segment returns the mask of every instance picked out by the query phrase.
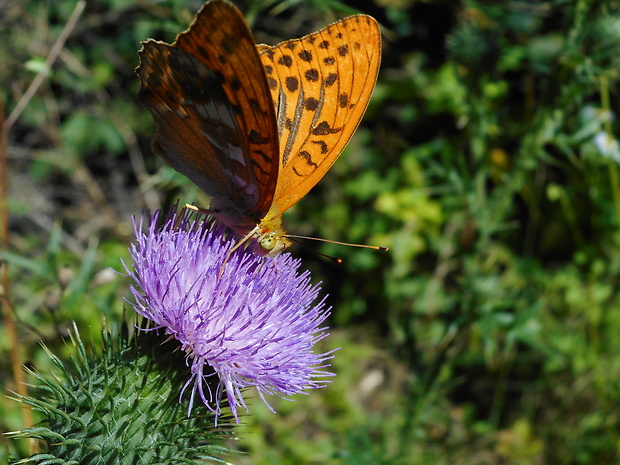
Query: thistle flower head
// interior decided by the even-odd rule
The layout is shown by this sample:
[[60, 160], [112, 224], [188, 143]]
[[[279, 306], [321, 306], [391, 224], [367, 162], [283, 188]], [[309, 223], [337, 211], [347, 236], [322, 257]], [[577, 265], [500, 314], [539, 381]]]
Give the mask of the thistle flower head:
[[[197, 397], [215, 413], [217, 419], [221, 412], [221, 402], [225, 395], [232, 412], [239, 423], [238, 406], [247, 409], [242, 392], [245, 388], [254, 387], [263, 401], [270, 407], [264, 395], [287, 396], [323, 386], [327, 381], [318, 379], [333, 374], [323, 371], [333, 352], [318, 354], [313, 353], [313, 345], [327, 335], [321, 325], [329, 314], [324, 298], [313, 304], [319, 294], [319, 285], [311, 285], [309, 272], [298, 273], [301, 262], [284, 253], [270, 260], [241, 247], [230, 255], [230, 250], [238, 239], [232, 235], [225, 236], [223, 228], [208, 218], [192, 221], [191, 215], [184, 215], [178, 225], [173, 209], [161, 226], [157, 225], [160, 212], [149, 218], [144, 232], [144, 216], [134, 228], [137, 240], [130, 250], [134, 268], [124, 267], [137, 284], [132, 287], [136, 311], [153, 322], [154, 327], [177, 339], [186, 355], [191, 374], [180, 395], [190, 388], [189, 414]], [[208, 382], [214, 374], [220, 379], [214, 389]]]

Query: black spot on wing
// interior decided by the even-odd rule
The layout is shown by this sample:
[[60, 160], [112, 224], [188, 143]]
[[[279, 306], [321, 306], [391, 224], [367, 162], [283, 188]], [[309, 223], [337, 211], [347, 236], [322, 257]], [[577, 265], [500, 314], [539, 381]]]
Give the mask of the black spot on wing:
[[210, 61], [210, 54], [209, 52], [202, 44], [198, 43], [194, 45], [194, 48], [198, 51], [200, 55], [206, 59], [206, 61]]
[[299, 86], [299, 82], [297, 78], [293, 76], [290, 76], [286, 77], [285, 82], [287, 89], [291, 92], [295, 92], [298, 90]]
[[220, 47], [228, 54], [232, 54], [234, 50], [236, 41], [236, 39], [229, 34], [227, 36], [223, 37], [220, 41]]
[[325, 135], [334, 134], [339, 132], [343, 129], [341, 128], [332, 128], [326, 121], [322, 121], [324, 122], [319, 123], [316, 127], [312, 129], [312, 134], [315, 135]]
[[[251, 160], [252, 165], [256, 168], [263, 174], [267, 176], [269, 175], [269, 172], [262, 167], [265, 166], [270, 166], [271, 161], [264, 152], [255, 149], [252, 153], [256, 156], [253, 156]], [[261, 164], [256, 160], [257, 156], [261, 158], [263, 160], [263, 164]], [[260, 182], [260, 179], [257, 180]]]
[[218, 70], [212, 70], [219, 84], [224, 84], [226, 81], [226, 79], [222, 72]]
[[310, 111], [314, 111], [318, 108], [319, 102], [316, 98], [312, 97], [309, 97], [304, 100], [304, 106], [306, 110]]
[[327, 144], [323, 141], [313, 141], [315, 140], [311, 141], [314, 144], [319, 145], [321, 153], [321, 154], [325, 154], [328, 152], [328, 148]]
[[306, 79], [311, 82], [315, 82], [318, 81], [319, 77], [319, 73], [317, 69], [311, 68], [313, 69], [308, 69], [304, 74]]
[[269, 138], [267, 137], [263, 137], [254, 129], [252, 129], [248, 135], [248, 139], [250, 143], [257, 145], [261, 145], [264, 144], [269, 143]]
[[298, 156], [302, 158], [308, 165], [314, 167], [314, 168], [318, 167], [318, 165], [312, 161], [312, 157], [310, 153], [306, 151], [302, 151], [298, 153]]
[[312, 52], [308, 50], [302, 50], [298, 55], [301, 60], [305, 62], [311, 62], [313, 58]]
[[325, 86], [328, 87], [332, 86], [338, 79], [338, 73], [329, 73], [325, 80]]
[[281, 65], [285, 66], [289, 68], [293, 65], [293, 61], [290, 55], [283, 55], [279, 58], [278, 63]]

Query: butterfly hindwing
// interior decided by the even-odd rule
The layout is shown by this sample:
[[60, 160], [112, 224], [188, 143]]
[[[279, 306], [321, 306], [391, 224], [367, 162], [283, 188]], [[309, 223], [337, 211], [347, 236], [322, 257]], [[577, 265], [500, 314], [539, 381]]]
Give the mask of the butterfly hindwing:
[[290, 40], [273, 47], [259, 46], [260, 56], [263, 62], [276, 111], [280, 143], [280, 173], [274, 199], [274, 207], [278, 213], [282, 213], [304, 196], [324, 175], [336, 160], [354, 133], [365, 111], [373, 91], [379, 69], [381, 49], [381, 39], [379, 27], [374, 19], [365, 15], [356, 15], [337, 22], [317, 32], [299, 39]]
[[238, 10], [228, 2], [216, 0], [205, 4], [188, 30], [178, 36], [174, 44], [170, 45], [150, 40], [144, 43], [138, 73], [142, 81], [142, 87], [139, 97], [155, 118], [158, 127], [153, 146], [158, 155], [174, 168], [189, 178], [208, 194], [214, 197], [214, 204], [234, 210], [239, 218], [230, 218], [228, 223], [256, 223], [265, 215], [272, 203], [278, 176], [278, 141], [274, 110], [263, 69], [251, 32]]

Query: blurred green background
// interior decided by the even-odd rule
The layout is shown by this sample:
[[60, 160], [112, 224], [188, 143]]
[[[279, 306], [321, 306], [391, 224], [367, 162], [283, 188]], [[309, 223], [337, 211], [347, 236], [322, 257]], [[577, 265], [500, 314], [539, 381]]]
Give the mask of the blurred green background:
[[[610, 464], [620, 463], [620, 303], [617, 289], [620, 278], [620, 194], [617, 108], [620, 71], [620, 1], [439, 1], [387, 0], [339, 2], [335, 0], [277, 1], [234, 1], [246, 14], [258, 41], [270, 44], [312, 32], [346, 15], [362, 12], [375, 16], [384, 29], [384, 57], [377, 87], [362, 125], [342, 156], [317, 187], [283, 217], [288, 232], [336, 240], [390, 246], [388, 253], [310, 243], [310, 247], [345, 260], [338, 266], [295, 245], [291, 250], [322, 284], [334, 309], [324, 350], [341, 347], [332, 365], [338, 375], [327, 388], [287, 401], [274, 400], [275, 416], [254, 396], [233, 447], [248, 454], [228, 459], [238, 464]], [[155, 158], [149, 146], [155, 127], [150, 115], [136, 100], [139, 83], [134, 71], [141, 41], [151, 37], [170, 42], [188, 26], [202, 1], [89, 0], [47, 77], [10, 130], [8, 148], [10, 250], [1, 254], [9, 270], [10, 288], [23, 363], [45, 373], [51, 364], [39, 345], [43, 342], [59, 355], [70, 353], [64, 341], [74, 320], [86, 339], [98, 340], [103, 318], [115, 325], [122, 319], [130, 282], [108, 269], [120, 270], [131, 239], [131, 216], [181, 200], [207, 206], [209, 201], [195, 186]], [[75, 0], [1, 0], [0, 5], [0, 91], [8, 116], [44, 64], [76, 4]], [[0, 382], [3, 394], [16, 389], [9, 358], [10, 341], [5, 324], [0, 329]], [[23, 428], [20, 405], [3, 396], [0, 400], [0, 431]], [[3, 440], [0, 457], [25, 454], [25, 444]]]

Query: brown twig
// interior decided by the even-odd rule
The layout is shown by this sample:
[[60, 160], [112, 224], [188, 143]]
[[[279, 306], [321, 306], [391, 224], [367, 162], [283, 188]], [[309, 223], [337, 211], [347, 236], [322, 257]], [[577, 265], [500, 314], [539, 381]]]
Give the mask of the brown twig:
[[[9, 292], [10, 286], [7, 264], [3, 262], [0, 266], [0, 303], [4, 323], [10, 343], [10, 350], [11, 364], [15, 382], [14, 390], [21, 396], [27, 396], [25, 373], [22, 367], [19, 342], [15, 324], [13, 308]], [[3, 251], [8, 251], [9, 245], [8, 210], [8, 126], [5, 122], [4, 102], [0, 94], [0, 246]], [[33, 426], [33, 418], [31, 409], [21, 409], [24, 426]], [[36, 444], [32, 439], [28, 442], [30, 454], [34, 453], [36, 449]]]
[[[10, 343], [10, 350], [11, 364], [15, 382], [14, 390], [21, 396], [27, 396], [25, 373], [22, 367], [19, 342], [15, 324], [13, 308], [9, 292], [10, 286], [7, 263], [1, 263], [0, 268], [1, 281], [0, 290], [0, 304], [2, 308], [2, 316]], [[3, 251], [8, 251], [9, 245], [8, 212], [8, 177], [7, 173], [8, 161], [8, 127], [5, 123], [4, 103], [0, 94], [0, 246]], [[21, 409], [24, 426], [33, 426], [33, 418], [31, 409]], [[30, 454], [34, 453], [36, 449], [36, 444], [32, 439], [28, 442]]]

